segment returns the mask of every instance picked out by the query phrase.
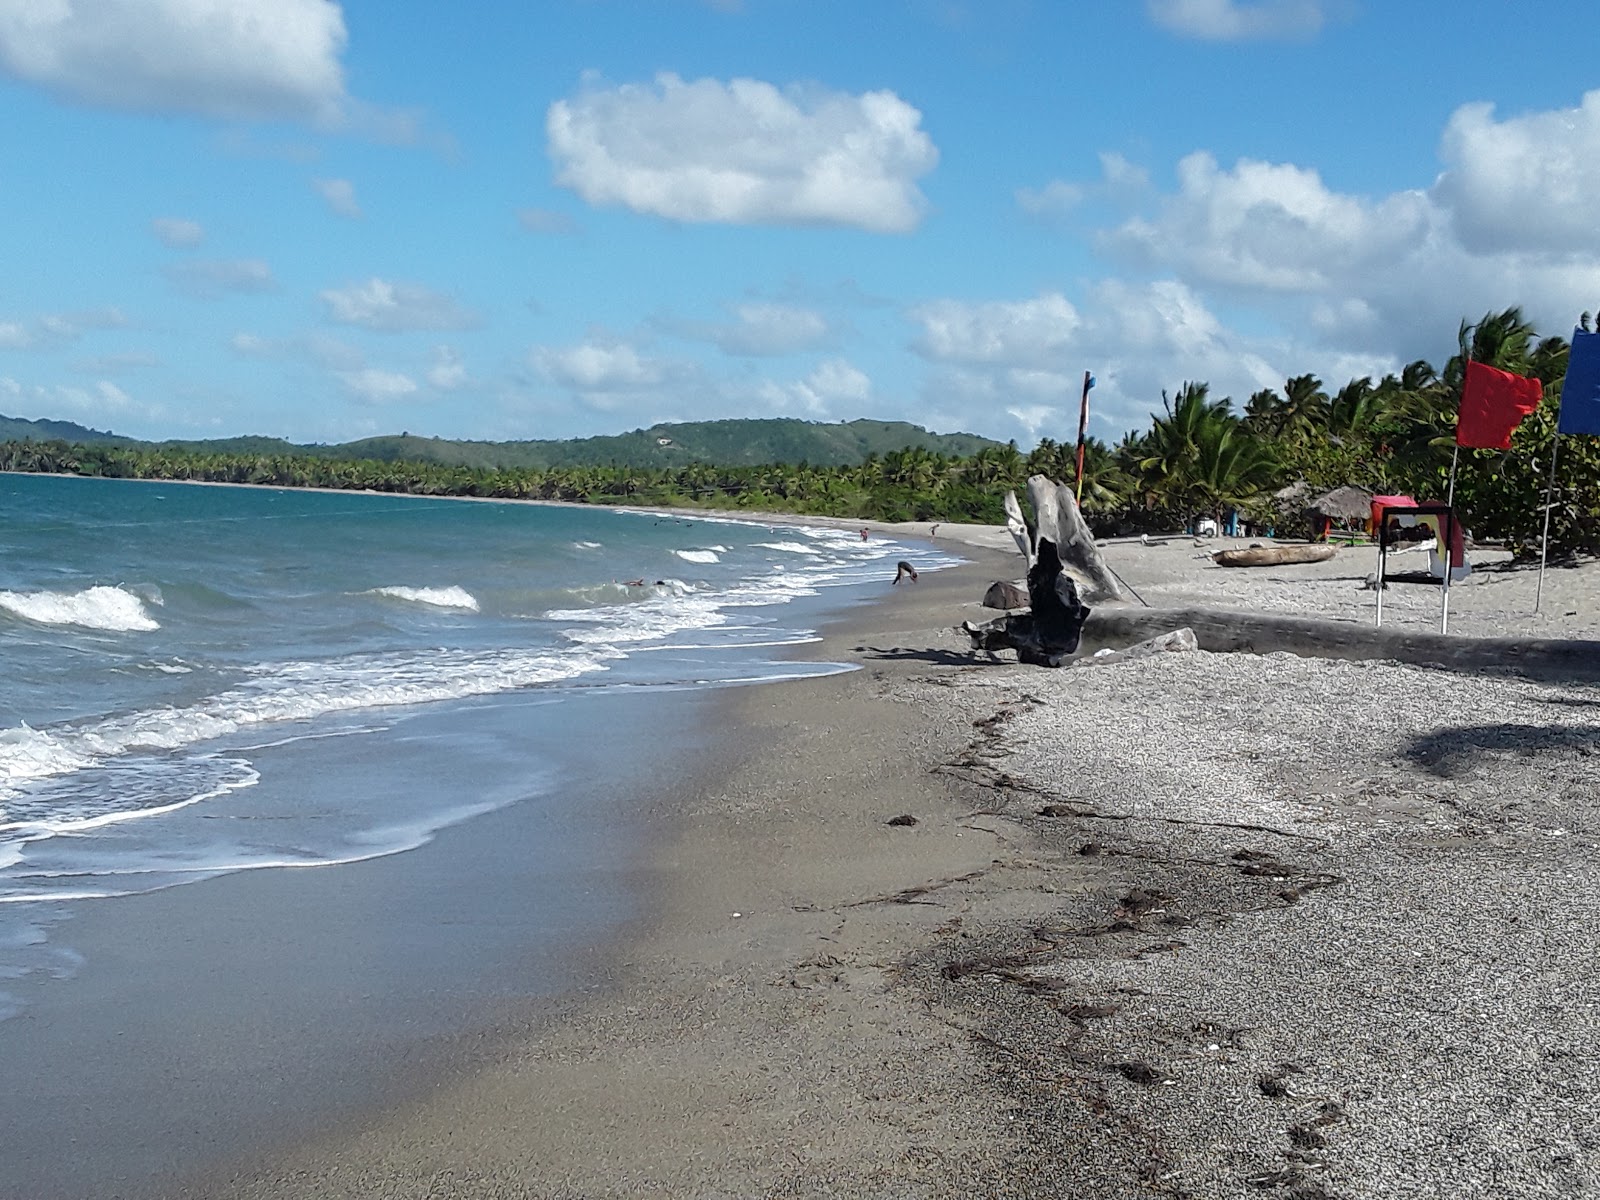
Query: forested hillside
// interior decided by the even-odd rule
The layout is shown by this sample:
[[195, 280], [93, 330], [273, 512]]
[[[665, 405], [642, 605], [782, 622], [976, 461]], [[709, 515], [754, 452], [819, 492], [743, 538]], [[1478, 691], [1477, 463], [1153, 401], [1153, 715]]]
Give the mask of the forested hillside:
[[775, 462], [829, 466], [859, 465], [869, 457], [912, 447], [950, 457], [966, 457], [999, 443], [967, 433], [937, 434], [910, 423], [866, 420], [832, 424], [792, 419], [736, 419], [659, 425], [625, 434], [577, 439], [494, 442], [452, 440], [401, 433], [338, 444], [298, 444], [266, 436], [145, 442], [63, 421], [31, 421], [0, 416], [0, 441], [61, 441], [82, 445], [110, 444], [193, 453], [312, 457], [328, 459], [426, 463], [475, 469], [543, 469], [555, 467], [616, 466], [664, 469], [698, 463], [746, 467]]

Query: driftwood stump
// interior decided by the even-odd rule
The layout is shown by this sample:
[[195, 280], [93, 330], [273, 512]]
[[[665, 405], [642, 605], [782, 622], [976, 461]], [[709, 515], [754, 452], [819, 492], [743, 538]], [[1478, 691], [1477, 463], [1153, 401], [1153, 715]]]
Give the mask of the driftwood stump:
[[1031, 612], [1005, 616], [981, 625], [965, 622], [962, 626], [972, 640], [973, 648], [993, 653], [1001, 649], [1015, 649], [1021, 662], [1056, 668], [1072, 657], [1078, 647], [1082, 629], [1092, 610], [1080, 602], [1073, 579], [1063, 571], [1056, 543], [1041, 536], [1036, 547], [1036, 559], [1026, 575]]

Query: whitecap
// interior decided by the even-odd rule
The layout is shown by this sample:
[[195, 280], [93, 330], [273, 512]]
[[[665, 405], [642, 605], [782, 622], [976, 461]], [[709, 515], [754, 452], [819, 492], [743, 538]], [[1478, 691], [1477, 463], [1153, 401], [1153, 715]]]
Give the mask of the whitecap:
[[812, 547], [794, 542], [776, 542], [772, 543], [755, 543], [762, 548], [789, 553], [813, 556], [819, 556], [822, 552]]
[[417, 588], [402, 586], [391, 586], [372, 589], [371, 593], [411, 602], [426, 604], [430, 606], [466, 610], [476, 612], [481, 610], [477, 599], [459, 586], [440, 588]]
[[66, 593], [43, 591], [25, 593], [0, 590], [0, 610], [41, 624], [56, 625], [74, 625], [86, 628], [117, 632], [139, 631], [146, 632], [160, 629], [159, 624], [150, 617], [139, 597], [119, 587], [97, 585], [81, 591]]
[[691, 550], [673, 550], [674, 554], [687, 561], [705, 564], [718, 563], [720, 559], [718, 553], [711, 549], [693, 549]]

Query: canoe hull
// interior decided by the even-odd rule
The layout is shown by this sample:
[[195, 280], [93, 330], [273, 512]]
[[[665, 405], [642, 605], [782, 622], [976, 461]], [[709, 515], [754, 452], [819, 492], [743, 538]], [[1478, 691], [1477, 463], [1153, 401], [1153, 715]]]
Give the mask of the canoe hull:
[[1308, 544], [1219, 550], [1211, 556], [1219, 566], [1230, 567], [1270, 566], [1329, 561], [1336, 556], [1337, 547], [1325, 544]]

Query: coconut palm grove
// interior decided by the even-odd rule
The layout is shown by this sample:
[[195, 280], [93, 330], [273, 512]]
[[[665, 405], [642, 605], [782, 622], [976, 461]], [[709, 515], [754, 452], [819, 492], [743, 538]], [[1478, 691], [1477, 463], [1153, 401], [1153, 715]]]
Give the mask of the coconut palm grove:
[[[1428, 500], [1445, 498], [1466, 363], [1469, 359], [1541, 381], [1544, 401], [1517, 427], [1509, 450], [1461, 450], [1455, 493], [1456, 511], [1478, 540], [1502, 542], [1519, 556], [1537, 555], [1568, 344], [1561, 336], [1541, 336], [1515, 306], [1459, 326], [1459, 351], [1441, 369], [1422, 359], [1380, 379], [1356, 378], [1335, 389], [1313, 374], [1299, 375], [1244, 399], [1212, 396], [1206, 382], [1188, 381], [1161, 399], [1148, 429], [1130, 432], [1113, 446], [1091, 437], [1085, 447], [1081, 492], [1083, 512], [1099, 536], [1185, 528], [1204, 515], [1220, 520], [1231, 512], [1284, 538], [1308, 534], [1302, 498], [1346, 484]], [[204, 445], [18, 440], [0, 444], [0, 470], [109, 477], [362, 490], [411, 494], [764, 511], [895, 521], [1004, 523], [1003, 496], [1035, 474], [1077, 482], [1076, 445], [1045, 438], [1026, 454], [1012, 442], [957, 456], [922, 446], [868, 453], [863, 461], [839, 465], [778, 461], [756, 466], [698, 461], [666, 468], [599, 462], [531, 468], [208, 448]], [[1548, 549], [1555, 558], [1600, 554], [1600, 448], [1588, 437], [1569, 437], [1562, 443], [1551, 512]]]

